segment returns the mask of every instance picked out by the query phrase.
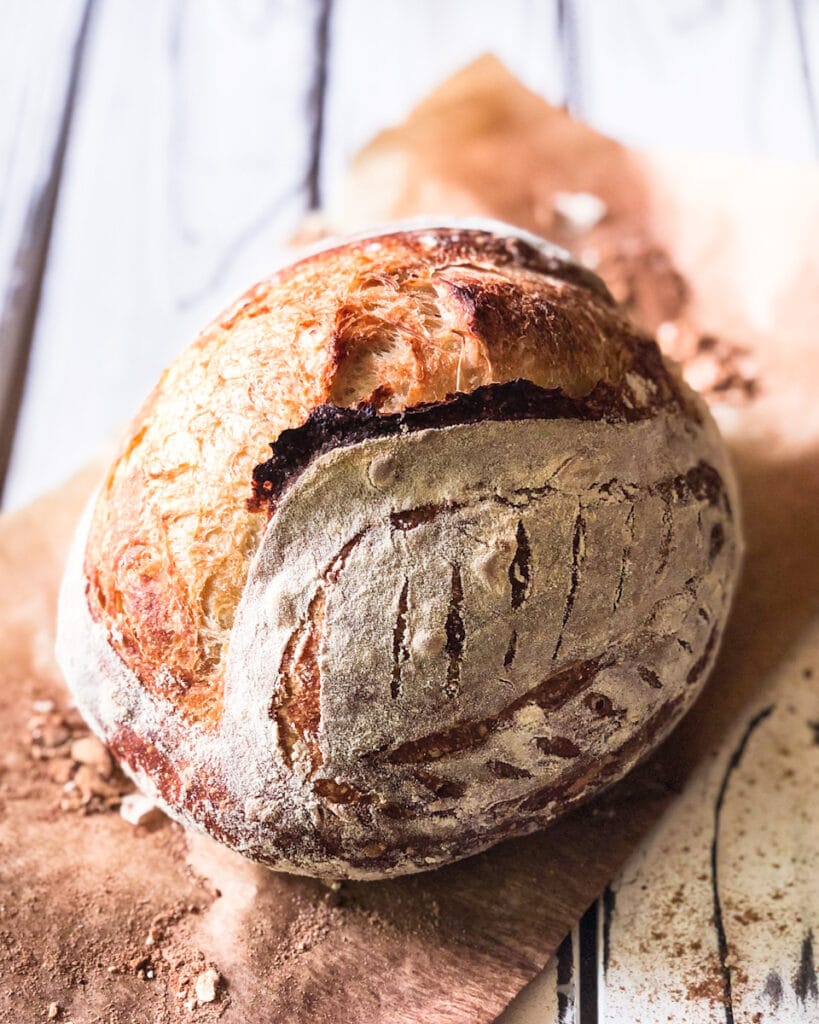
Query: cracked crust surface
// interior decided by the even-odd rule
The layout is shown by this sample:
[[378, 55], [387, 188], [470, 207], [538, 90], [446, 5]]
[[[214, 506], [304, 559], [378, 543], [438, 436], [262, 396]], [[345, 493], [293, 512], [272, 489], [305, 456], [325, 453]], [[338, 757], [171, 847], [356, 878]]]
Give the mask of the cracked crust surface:
[[501, 838], [533, 830], [624, 773], [663, 737], [695, 697], [715, 656], [735, 579], [739, 550], [734, 497], [721, 443], [704, 405], [665, 366], [654, 344], [625, 322], [596, 278], [515, 233], [462, 227], [407, 230], [348, 243], [301, 260], [252, 290], [169, 369], [140, 414], [78, 537], [62, 598], [61, 658], [82, 709], [135, 778], [185, 822], [204, 828], [256, 860], [308, 873], [369, 877], [418, 870], [474, 853]]

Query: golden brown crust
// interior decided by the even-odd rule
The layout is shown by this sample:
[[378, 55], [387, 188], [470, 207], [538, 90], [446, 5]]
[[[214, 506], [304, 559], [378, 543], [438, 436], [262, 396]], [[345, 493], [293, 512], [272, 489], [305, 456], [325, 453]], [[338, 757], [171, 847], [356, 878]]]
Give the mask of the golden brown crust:
[[132, 426], [130, 437], [108, 476], [92, 522], [86, 561], [89, 606], [95, 619], [107, 628], [114, 648], [152, 694], [170, 699], [191, 718], [214, 722], [218, 719], [227, 642], [234, 614], [266, 518], [247, 508], [253, 467], [265, 460], [268, 445], [326, 403], [352, 408], [367, 400], [384, 415], [485, 385], [522, 378], [577, 399], [601, 384], [619, 385], [646, 345], [616, 311], [604, 286], [591, 274], [521, 240], [477, 230], [421, 229], [349, 243], [302, 260], [249, 290], [241, 300], [212, 324], [164, 375]]

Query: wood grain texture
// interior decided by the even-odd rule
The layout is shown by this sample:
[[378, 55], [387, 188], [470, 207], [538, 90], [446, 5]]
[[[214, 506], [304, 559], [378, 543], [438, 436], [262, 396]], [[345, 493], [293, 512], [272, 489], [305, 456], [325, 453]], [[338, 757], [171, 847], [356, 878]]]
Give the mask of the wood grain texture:
[[87, 0], [72, 0], [57, 7], [37, 0], [31, 3], [11, 2], [2, 9], [3, 30], [0, 34], [0, 91], [3, 97], [0, 125], [0, 328], [0, 494], [10, 455], [50, 238], [55, 205], [72, 114], [74, 91], [81, 60], [89, 7]]
[[497, 1019], [496, 1024], [577, 1024], [578, 992], [578, 980], [575, 966], [579, 959], [580, 947], [579, 926], [575, 925], [572, 930], [564, 939], [544, 970], [521, 991]]
[[[311, 153], [309, 102], [313, 85], [317, 6], [288, 1], [271, 5], [247, 1], [227, 6], [217, 0], [192, 4], [155, 2], [135, 5], [117, 0], [102, 0], [95, 8], [34, 340], [31, 366], [5, 498], [14, 506], [73, 471], [137, 408], [165, 365], [219, 309], [270, 268], [306, 206]], [[71, 444], [62, 448], [59, 458], [43, 458], [54, 449], [55, 428], [70, 423]]]
[[695, 1012], [702, 1021], [814, 1021], [819, 1011], [813, 938], [819, 927], [819, 900], [813, 872], [819, 832], [815, 795], [819, 774], [819, 750], [812, 725], [819, 714], [819, 697], [811, 679], [819, 658], [819, 632], [814, 627], [795, 648], [792, 660], [772, 677], [763, 701], [740, 721], [722, 746], [689, 783], [685, 795], [612, 886], [613, 905], [601, 1022], [689, 1021]]

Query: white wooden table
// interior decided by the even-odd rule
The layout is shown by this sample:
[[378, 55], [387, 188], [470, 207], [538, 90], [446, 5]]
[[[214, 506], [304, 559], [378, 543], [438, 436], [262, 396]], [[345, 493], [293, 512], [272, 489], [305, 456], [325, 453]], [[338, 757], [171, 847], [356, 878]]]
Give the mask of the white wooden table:
[[[350, 156], [376, 131], [399, 120], [437, 82], [483, 52], [494, 51], [528, 86], [625, 142], [814, 160], [819, 153], [819, 0], [411, 0], [4, 0], [0, 15], [0, 473], [4, 508], [18, 507], [63, 480], [91, 458], [141, 401], [164, 366], [222, 306], [269, 268], [306, 212], [333, 197]], [[608, 891], [564, 942], [552, 964], [503, 1017], [508, 1024], [619, 1022], [617, 988], [627, 982], [635, 935], [650, 900], [626, 888], [616, 895]], [[794, 997], [811, 1021], [817, 984], [812, 949], [803, 952], [807, 966]], [[616, 983], [606, 969], [616, 960]]]

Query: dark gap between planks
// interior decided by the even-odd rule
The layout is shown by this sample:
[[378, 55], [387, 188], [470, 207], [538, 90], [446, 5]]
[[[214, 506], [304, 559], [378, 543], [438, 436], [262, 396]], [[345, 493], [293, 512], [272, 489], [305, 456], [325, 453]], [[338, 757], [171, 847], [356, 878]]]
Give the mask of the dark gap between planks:
[[315, 61], [313, 79], [308, 99], [308, 113], [311, 119], [310, 150], [309, 162], [305, 179], [308, 210], [312, 211], [320, 208], [322, 200], [320, 183], [328, 70], [332, 0], [318, 0], [317, 5], [315, 29]]
[[74, 108], [81, 66], [95, 0], [87, 0], [73, 44], [69, 75], [48, 175], [42, 188], [31, 200], [13, 263], [9, 288], [0, 317], [0, 359], [5, 364], [0, 383], [0, 506], [10, 461], [15, 431], [22, 402], [29, 359], [54, 221], [55, 213]]

